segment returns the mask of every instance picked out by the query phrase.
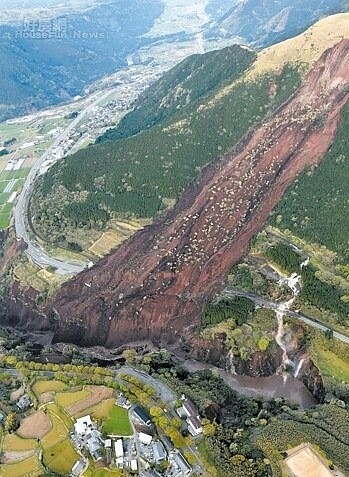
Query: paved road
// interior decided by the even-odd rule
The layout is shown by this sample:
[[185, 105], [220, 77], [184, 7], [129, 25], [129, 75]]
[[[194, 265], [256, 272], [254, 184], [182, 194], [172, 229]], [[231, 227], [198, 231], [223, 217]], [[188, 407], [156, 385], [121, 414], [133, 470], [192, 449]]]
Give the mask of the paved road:
[[26, 243], [28, 247], [26, 251], [27, 255], [31, 258], [34, 263], [41, 267], [46, 267], [50, 266], [55, 268], [58, 274], [65, 275], [73, 275], [79, 273], [88, 265], [84, 263], [70, 263], [51, 257], [41, 248], [39, 244], [32, 240], [29, 235], [26, 225], [26, 217], [30, 196], [36, 179], [43, 164], [49, 157], [51, 153], [55, 151], [61, 142], [65, 141], [70, 133], [92, 110], [96, 105], [112, 93], [112, 90], [109, 90], [102, 95], [98, 95], [94, 101], [87, 105], [85, 109], [81, 112], [56, 139], [52, 145], [45, 152], [35, 163], [31, 169], [26, 179], [18, 199], [14, 213], [14, 220], [16, 233], [18, 240], [22, 239]]
[[345, 343], [349, 344], [349, 337], [332, 329], [330, 326], [326, 326], [311, 318], [301, 313], [283, 308], [284, 303], [276, 303], [272, 301], [254, 294], [231, 288], [228, 289], [224, 290], [223, 295], [227, 297], [242, 296], [251, 300], [256, 304], [264, 308], [272, 309], [277, 311], [281, 311], [285, 314], [293, 318], [297, 319], [314, 328], [323, 331], [332, 331], [334, 338], [338, 339]]
[[116, 371], [116, 375], [123, 373], [136, 377], [140, 381], [151, 386], [157, 393], [162, 402], [168, 405], [172, 408], [177, 398], [175, 393], [165, 384], [160, 380], [154, 378], [146, 373], [129, 366], [123, 366], [118, 370]]

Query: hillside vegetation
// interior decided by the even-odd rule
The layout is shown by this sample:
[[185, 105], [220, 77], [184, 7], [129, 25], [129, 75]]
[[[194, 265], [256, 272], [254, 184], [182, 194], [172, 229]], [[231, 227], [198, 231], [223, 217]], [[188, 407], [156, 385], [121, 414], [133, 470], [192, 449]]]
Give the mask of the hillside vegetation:
[[193, 103], [223, 83], [233, 81], [245, 71], [256, 57], [256, 52], [235, 45], [219, 51], [213, 51], [203, 55], [192, 55], [163, 75], [161, 79], [147, 89], [137, 100], [133, 106], [133, 110], [124, 117], [116, 128], [110, 130], [100, 137], [97, 142], [125, 138], [151, 127], [168, 118], [189, 104], [192, 108]]
[[349, 139], [348, 135], [349, 125], [349, 104], [343, 109], [341, 126], [334, 143], [325, 157], [316, 170], [304, 172], [289, 190], [277, 208], [271, 219], [272, 223], [282, 229], [289, 229], [295, 234], [311, 242], [316, 242], [324, 245], [337, 253], [341, 261], [348, 263], [349, 259], [349, 223], [348, 204], [349, 196], [348, 192], [349, 176]]
[[[102, 228], [112, 217], [152, 217], [176, 201], [187, 184], [195, 177], [203, 166], [232, 147], [253, 127], [290, 96], [300, 84], [300, 74], [297, 66], [286, 65], [280, 74], [267, 73], [251, 81], [237, 80], [229, 94], [220, 100], [216, 99], [218, 87], [199, 101], [189, 104], [171, 118], [133, 137], [116, 141], [107, 141], [88, 148], [54, 165], [38, 183], [32, 202], [31, 209], [35, 229], [40, 235], [63, 244], [72, 228]], [[227, 72], [226, 66], [217, 54], [216, 68], [220, 69], [223, 80]], [[254, 57], [249, 50], [237, 48], [234, 53], [240, 59], [242, 51], [252, 61]], [[199, 87], [200, 91], [207, 89], [205, 76], [200, 75], [200, 80], [205, 85]], [[224, 59], [227, 53], [224, 49], [221, 53]], [[237, 67], [241, 71], [240, 63], [235, 60]], [[247, 67], [249, 62], [245, 59], [243, 64]], [[228, 78], [233, 73], [228, 69]]]

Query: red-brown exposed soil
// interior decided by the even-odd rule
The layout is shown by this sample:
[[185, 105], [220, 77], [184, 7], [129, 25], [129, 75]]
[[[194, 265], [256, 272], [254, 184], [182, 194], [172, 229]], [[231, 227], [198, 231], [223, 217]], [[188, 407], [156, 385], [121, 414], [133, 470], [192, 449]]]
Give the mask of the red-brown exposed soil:
[[88, 345], [101, 344], [111, 347], [143, 339], [151, 339], [155, 342], [173, 343], [186, 336], [198, 325], [201, 310], [205, 301], [221, 289], [229, 271], [245, 252], [252, 237], [261, 228], [289, 185], [305, 167], [318, 164], [330, 146], [338, 130], [341, 109], [349, 98], [349, 40], [343, 40], [333, 48], [325, 52], [309, 74], [301, 88], [273, 116], [241, 142], [235, 151], [226, 155], [204, 169], [199, 179], [189, 186], [174, 209], [159, 221], [136, 234], [92, 268], [64, 285], [53, 303], [58, 319], [58, 327], [55, 339]]
[[6, 305], [8, 322], [16, 326], [41, 330], [55, 328], [55, 341], [74, 342], [81, 345], [102, 345], [112, 347], [145, 340], [166, 344], [176, 343], [181, 339], [190, 338], [191, 344], [210, 351], [203, 340], [192, 340], [192, 331], [198, 326], [203, 305], [211, 297], [222, 289], [228, 272], [246, 251], [250, 240], [262, 227], [289, 185], [304, 168], [318, 164], [331, 145], [338, 129], [341, 109], [349, 98], [349, 40], [343, 40], [333, 48], [326, 51], [310, 72], [302, 87], [261, 126], [241, 141], [234, 151], [218, 159], [203, 170], [198, 180], [188, 187], [174, 209], [154, 224], [137, 233], [90, 269], [63, 285], [55, 299], [39, 312], [30, 297], [20, 301], [13, 292]]

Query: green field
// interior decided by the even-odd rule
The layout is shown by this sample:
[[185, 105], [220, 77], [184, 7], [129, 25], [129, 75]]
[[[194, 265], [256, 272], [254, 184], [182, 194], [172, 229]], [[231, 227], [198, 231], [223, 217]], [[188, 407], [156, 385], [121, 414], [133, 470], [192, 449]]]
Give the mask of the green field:
[[316, 365], [320, 370], [321, 374], [323, 374], [332, 377], [341, 382], [349, 383], [349, 362], [341, 358], [334, 353], [328, 350], [323, 349], [319, 347], [314, 346], [312, 352], [312, 357]]
[[9, 213], [0, 213], [0, 229], [3, 229], [8, 227], [10, 222], [10, 217]]
[[133, 432], [128, 415], [128, 411], [125, 409], [115, 405], [110, 411], [103, 424], [103, 430], [106, 434], [110, 435], [123, 436], [127, 436], [132, 435]]
[[12, 179], [24, 179], [28, 174], [30, 170], [29, 168], [22, 168], [18, 170], [6, 171], [2, 171], [0, 174], [0, 181], [8, 181]]
[[91, 463], [89, 467], [85, 473], [84, 472], [84, 477], [122, 477], [122, 470], [117, 469], [115, 470], [108, 469], [106, 468], [98, 469]]

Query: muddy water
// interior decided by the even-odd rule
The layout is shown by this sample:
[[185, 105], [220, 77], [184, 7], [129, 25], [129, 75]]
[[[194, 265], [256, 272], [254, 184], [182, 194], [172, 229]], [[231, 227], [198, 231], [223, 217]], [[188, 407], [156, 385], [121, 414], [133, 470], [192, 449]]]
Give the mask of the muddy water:
[[201, 370], [210, 369], [218, 373], [231, 388], [238, 393], [244, 396], [253, 398], [260, 397], [267, 399], [282, 397], [298, 404], [302, 408], [308, 408], [318, 403], [302, 382], [290, 375], [286, 374], [282, 376], [277, 375], [268, 377], [252, 377], [233, 375], [219, 368], [192, 360], [181, 361], [181, 365], [190, 372], [193, 372]]

